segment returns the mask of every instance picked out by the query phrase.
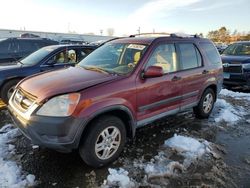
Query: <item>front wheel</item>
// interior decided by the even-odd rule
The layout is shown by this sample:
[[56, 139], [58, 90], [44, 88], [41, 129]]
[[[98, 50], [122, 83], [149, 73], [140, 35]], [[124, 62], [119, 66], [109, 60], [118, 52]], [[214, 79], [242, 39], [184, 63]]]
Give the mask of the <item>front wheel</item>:
[[209, 88], [207, 89], [206, 89], [201, 98], [198, 104], [198, 106], [194, 107], [194, 112], [197, 118], [202, 118], [200, 119], [208, 118], [211, 113], [214, 106], [215, 100], [215, 95], [214, 91], [210, 88]]
[[86, 138], [83, 138], [79, 148], [79, 152], [81, 157], [84, 161], [87, 164], [94, 167], [100, 167], [114, 161], [118, 157], [122, 150], [125, 144], [126, 140], [126, 131], [124, 123], [117, 117], [113, 116], [103, 116], [91, 122], [90, 129], [87, 133]]
[[14, 91], [16, 85], [20, 80], [18, 79], [14, 79], [16, 80], [11, 80], [5, 83], [2, 88], [0, 94], [2, 101], [6, 104], [8, 104], [8, 102], [10, 98]]

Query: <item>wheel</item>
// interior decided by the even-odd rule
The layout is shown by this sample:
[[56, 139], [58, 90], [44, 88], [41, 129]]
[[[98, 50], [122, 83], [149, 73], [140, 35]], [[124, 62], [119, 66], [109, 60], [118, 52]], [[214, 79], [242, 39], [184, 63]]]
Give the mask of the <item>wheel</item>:
[[0, 95], [2, 100], [5, 104], [8, 104], [9, 99], [14, 91], [16, 84], [21, 80], [17, 79], [14, 79], [16, 80], [11, 80], [5, 83], [1, 89]]
[[79, 151], [80, 155], [84, 162], [90, 166], [95, 167], [100, 167], [114, 161], [118, 157], [122, 150], [125, 144], [126, 140], [126, 131], [124, 123], [117, 117], [113, 116], [102, 116], [91, 123], [90, 129], [87, 133], [86, 137], [82, 139], [79, 147]]
[[206, 89], [201, 98], [198, 104], [198, 106], [194, 107], [194, 112], [197, 118], [202, 118], [200, 119], [207, 118], [208, 118], [211, 113], [214, 106], [215, 100], [215, 95], [214, 91], [210, 88]]

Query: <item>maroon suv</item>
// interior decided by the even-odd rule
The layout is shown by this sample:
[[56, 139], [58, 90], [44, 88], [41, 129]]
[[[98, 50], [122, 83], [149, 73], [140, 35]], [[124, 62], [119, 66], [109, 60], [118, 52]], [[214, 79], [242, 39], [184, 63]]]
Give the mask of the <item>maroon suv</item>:
[[26, 78], [19, 83], [9, 102], [9, 109], [16, 124], [23, 133], [27, 137], [35, 144], [61, 151], [68, 152], [77, 148], [83, 160], [88, 164], [95, 167], [99, 167], [115, 160], [121, 152], [127, 139], [135, 136], [136, 128], [143, 126], [165, 116], [175, 114], [189, 108], [193, 108], [196, 116], [202, 118], [207, 118], [210, 114], [222, 85], [223, 77], [221, 59], [215, 47], [209, 40], [197, 37], [181, 37], [174, 35], [166, 37], [132, 37], [115, 40], [108, 43], [99, 48], [82, 61], [77, 66], [33, 76]]

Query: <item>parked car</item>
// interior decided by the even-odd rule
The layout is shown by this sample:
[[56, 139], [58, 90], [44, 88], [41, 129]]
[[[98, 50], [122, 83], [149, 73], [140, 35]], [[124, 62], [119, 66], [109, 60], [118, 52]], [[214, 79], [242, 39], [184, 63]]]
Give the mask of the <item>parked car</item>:
[[87, 43], [83, 40], [77, 39], [62, 39], [60, 42], [60, 44], [85, 44]]
[[180, 37], [173, 34], [167, 37], [138, 37], [125, 38], [111, 41], [100, 47], [80, 62], [77, 66], [33, 76], [22, 80], [18, 85], [9, 102], [9, 109], [16, 124], [23, 133], [27, 137], [35, 144], [65, 152], [69, 152], [74, 149], [79, 149], [80, 156], [89, 166], [100, 167], [115, 160], [121, 152], [128, 138], [133, 138], [137, 128], [148, 124], [162, 117], [175, 114], [192, 107], [196, 116], [200, 118], [207, 118], [210, 114], [222, 86], [223, 78], [222, 63], [218, 52], [210, 40], [196, 37]]
[[237, 42], [233, 44], [232, 44], [227, 48], [224, 51], [221, 56], [223, 64], [224, 78], [224, 86], [230, 88], [235, 86], [246, 87], [250, 88], [250, 41], [245, 41], [247, 42]]
[[38, 38], [41, 36], [31, 33], [24, 33], [19, 36], [22, 38]]
[[7, 104], [10, 97], [14, 90], [16, 84], [22, 79], [28, 76], [41, 72], [54, 70], [65, 67], [69, 66], [73, 66], [80, 61], [90, 53], [97, 48], [96, 46], [82, 45], [54, 45], [50, 46], [44, 47], [33, 53], [28, 56], [20, 61], [18, 61], [14, 64], [0, 64], [0, 98]]
[[220, 42], [216, 42], [218, 43], [215, 43], [215, 45], [220, 54], [226, 49], [228, 45], [225, 44]]
[[9, 38], [5, 39], [0, 39], [0, 64], [5, 62], [12, 62], [18, 60], [27, 56], [33, 52], [45, 46], [54, 45], [59, 44], [57, 43], [59, 42], [44, 38]]

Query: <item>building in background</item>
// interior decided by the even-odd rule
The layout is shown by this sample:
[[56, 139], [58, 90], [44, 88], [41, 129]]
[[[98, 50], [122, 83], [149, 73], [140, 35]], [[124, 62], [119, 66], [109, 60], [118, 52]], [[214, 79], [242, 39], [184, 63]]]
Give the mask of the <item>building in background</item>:
[[107, 40], [112, 38], [114, 37], [109, 36], [93, 35], [81, 34], [63, 33], [48, 32], [44, 32], [17, 30], [0, 29], [0, 38], [20, 37], [36, 37], [47, 38], [58, 41], [59, 42], [68, 40], [75, 41], [84, 41], [89, 43], [92, 42], [103, 40]]

